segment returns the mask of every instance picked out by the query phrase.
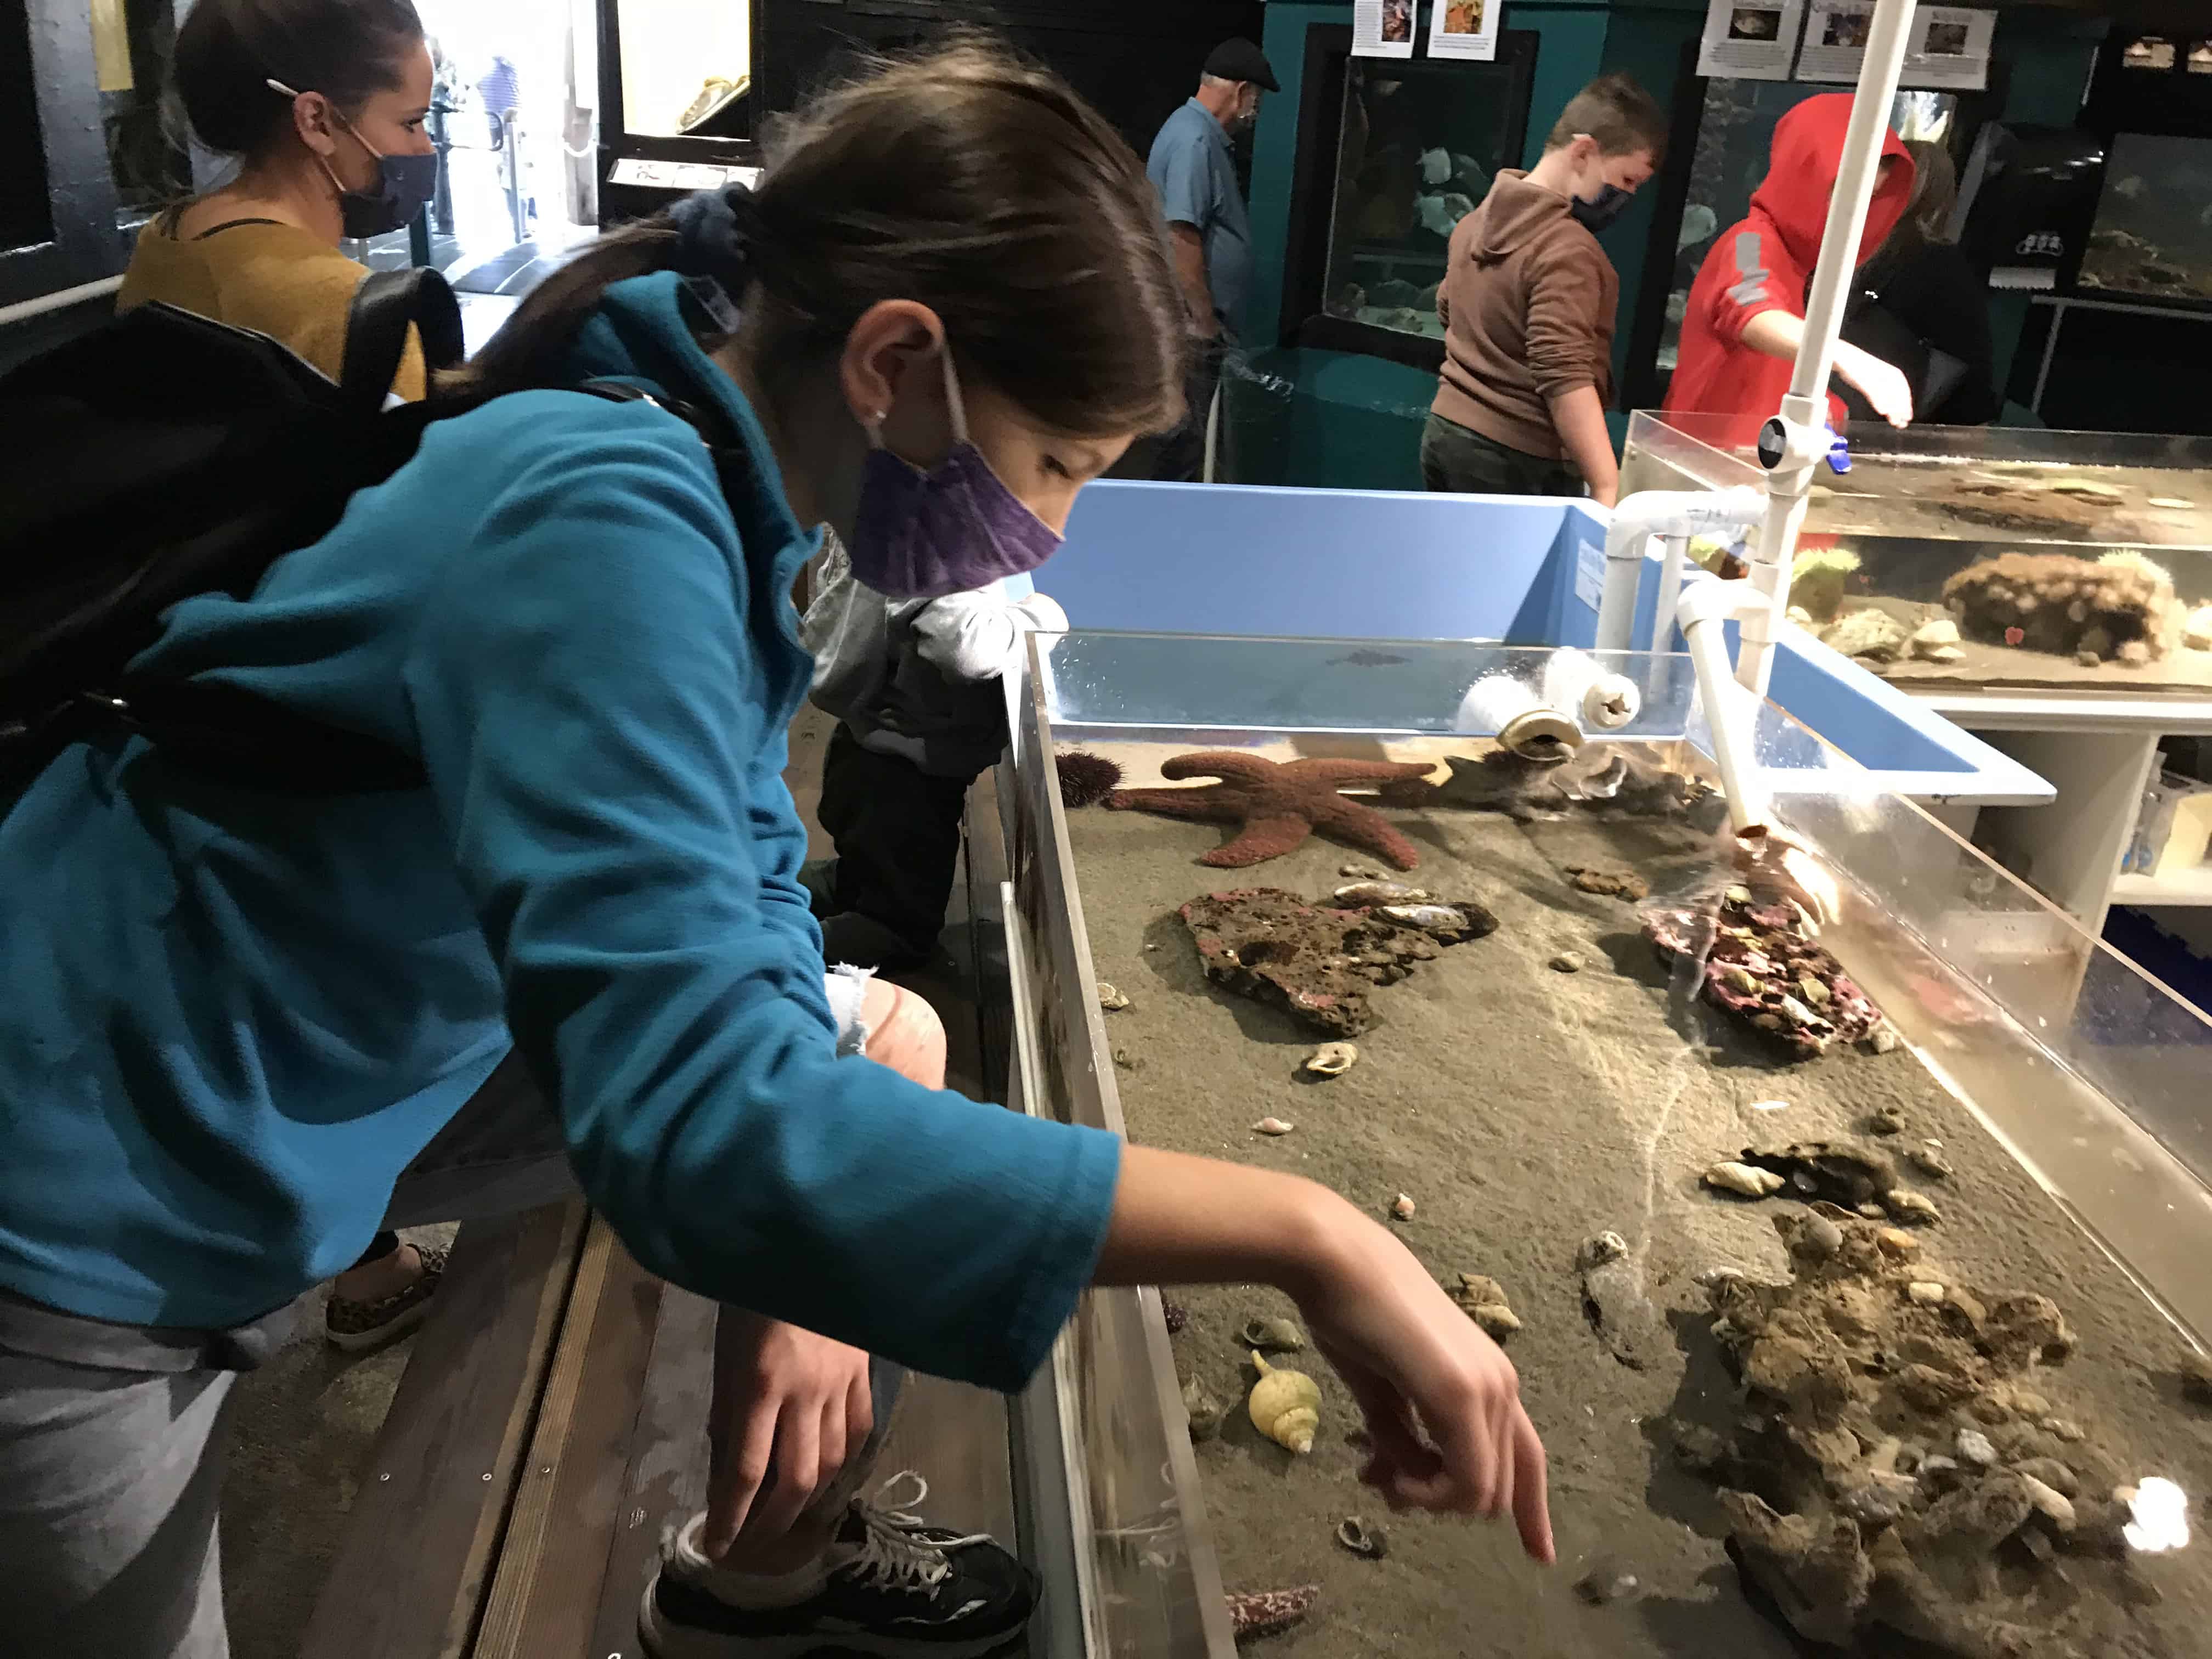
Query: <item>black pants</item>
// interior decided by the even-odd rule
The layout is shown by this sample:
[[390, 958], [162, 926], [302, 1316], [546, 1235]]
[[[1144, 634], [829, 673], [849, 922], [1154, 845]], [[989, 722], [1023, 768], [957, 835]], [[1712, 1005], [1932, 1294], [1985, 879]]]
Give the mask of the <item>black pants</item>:
[[1419, 450], [1425, 486], [1431, 492], [1580, 497], [1585, 490], [1582, 476], [1572, 462], [1528, 455], [1431, 412], [1425, 427]]
[[[942, 928], [957, 873], [966, 794], [975, 775], [933, 776], [908, 760], [865, 749], [841, 721], [825, 754], [818, 819], [835, 843], [837, 856], [831, 875], [824, 922], [841, 915], [861, 917], [886, 931], [908, 957], [925, 959], [933, 952]], [[832, 962], [854, 959], [851, 954], [840, 957], [825, 927], [825, 951]]]
[[1226, 344], [1223, 338], [1194, 343], [1187, 364], [1185, 380], [1186, 412], [1181, 424], [1168, 432], [1139, 438], [1107, 476], [1118, 478], [1175, 482], [1203, 482], [1207, 422], [1221, 374]]

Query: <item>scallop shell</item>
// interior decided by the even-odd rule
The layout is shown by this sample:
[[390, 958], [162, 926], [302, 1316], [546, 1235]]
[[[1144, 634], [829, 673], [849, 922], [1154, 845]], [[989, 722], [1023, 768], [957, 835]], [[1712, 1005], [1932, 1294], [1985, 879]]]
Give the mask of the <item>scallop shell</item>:
[[1359, 1052], [1356, 1045], [1343, 1041], [1322, 1044], [1303, 1063], [1303, 1069], [1316, 1075], [1329, 1077], [1340, 1075], [1358, 1061]]
[[1250, 1358], [1260, 1376], [1248, 1399], [1248, 1413], [1254, 1425], [1263, 1434], [1297, 1455], [1310, 1453], [1319, 1423], [1320, 1390], [1313, 1378], [1301, 1371], [1272, 1367], [1262, 1355], [1255, 1350]]

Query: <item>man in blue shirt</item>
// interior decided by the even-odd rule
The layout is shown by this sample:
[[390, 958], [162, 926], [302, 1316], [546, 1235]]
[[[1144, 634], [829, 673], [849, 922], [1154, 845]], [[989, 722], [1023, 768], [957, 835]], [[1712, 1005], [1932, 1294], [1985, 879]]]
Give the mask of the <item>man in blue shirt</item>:
[[1197, 93], [1166, 120], [1152, 147], [1146, 171], [1160, 196], [1189, 311], [1194, 343], [1187, 392], [1189, 407], [1182, 425], [1158, 441], [1148, 475], [1163, 480], [1196, 481], [1202, 474], [1207, 417], [1218, 380], [1222, 355], [1241, 335], [1254, 261], [1249, 224], [1232, 157], [1232, 137], [1249, 131], [1256, 119], [1262, 91], [1279, 91], [1279, 82], [1258, 45], [1237, 37], [1220, 44], [1207, 58]]

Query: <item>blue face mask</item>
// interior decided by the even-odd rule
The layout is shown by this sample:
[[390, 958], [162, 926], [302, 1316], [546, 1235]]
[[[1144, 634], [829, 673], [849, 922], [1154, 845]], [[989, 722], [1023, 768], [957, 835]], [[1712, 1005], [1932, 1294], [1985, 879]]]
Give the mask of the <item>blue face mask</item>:
[[[379, 165], [379, 185], [374, 191], [348, 191], [325, 161], [317, 159], [337, 191], [343, 235], [348, 239], [365, 239], [399, 229], [412, 222], [434, 192], [438, 158], [435, 153], [385, 155], [368, 145], [351, 123], [339, 114], [338, 120], [349, 133]], [[271, 77], [265, 84], [282, 95], [295, 99], [301, 94]]]

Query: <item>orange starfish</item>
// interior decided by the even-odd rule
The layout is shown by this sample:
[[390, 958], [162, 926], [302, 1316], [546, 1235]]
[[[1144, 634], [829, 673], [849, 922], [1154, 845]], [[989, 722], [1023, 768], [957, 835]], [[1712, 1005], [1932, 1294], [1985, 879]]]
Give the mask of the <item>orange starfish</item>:
[[1431, 769], [1427, 763], [1315, 758], [1279, 763], [1237, 751], [1205, 751], [1173, 757], [1159, 768], [1164, 778], [1214, 777], [1223, 781], [1192, 788], [1117, 789], [1103, 802], [1110, 810], [1140, 810], [1177, 817], [1237, 823], [1241, 831], [1227, 843], [1200, 856], [1200, 863], [1219, 867], [1246, 867], [1291, 852], [1316, 830], [1352, 847], [1373, 853], [1401, 871], [1413, 869], [1419, 858], [1414, 846], [1374, 809], [1338, 793], [1344, 786], [1425, 777]]

